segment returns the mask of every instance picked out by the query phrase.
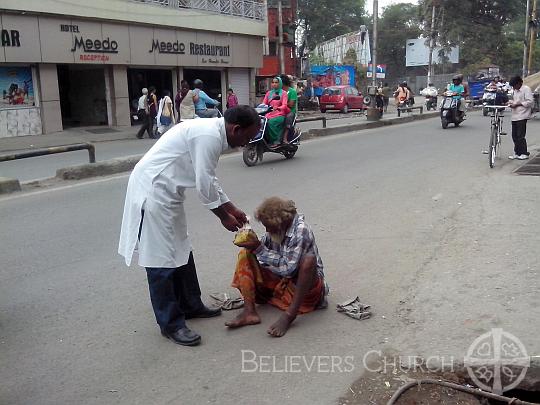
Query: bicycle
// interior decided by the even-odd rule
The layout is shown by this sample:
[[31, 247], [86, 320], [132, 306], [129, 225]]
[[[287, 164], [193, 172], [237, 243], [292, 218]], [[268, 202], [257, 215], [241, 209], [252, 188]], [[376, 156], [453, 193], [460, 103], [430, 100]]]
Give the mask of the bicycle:
[[486, 105], [485, 108], [494, 110], [491, 113], [491, 126], [489, 147], [488, 151], [490, 168], [493, 168], [495, 164], [495, 159], [498, 154], [501, 143], [501, 135], [503, 135], [502, 127], [503, 121], [503, 117], [502, 113], [506, 108], [506, 106], [490, 105]]

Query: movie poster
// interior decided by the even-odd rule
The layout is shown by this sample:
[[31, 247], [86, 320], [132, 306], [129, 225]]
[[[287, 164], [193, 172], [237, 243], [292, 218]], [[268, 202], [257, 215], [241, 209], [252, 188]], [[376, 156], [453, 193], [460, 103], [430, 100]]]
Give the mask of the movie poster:
[[2, 97], [0, 100], [0, 108], [5, 108], [21, 106], [35, 106], [33, 82], [32, 79], [32, 72], [30, 67], [0, 67], [0, 92], [2, 93]]

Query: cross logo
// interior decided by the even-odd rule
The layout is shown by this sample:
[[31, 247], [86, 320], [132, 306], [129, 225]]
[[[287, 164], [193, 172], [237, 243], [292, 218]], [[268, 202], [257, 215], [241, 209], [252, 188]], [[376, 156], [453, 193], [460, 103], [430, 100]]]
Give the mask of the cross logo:
[[470, 377], [479, 388], [501, 395], [505, 391], [510, 390], [518, 386], [525, 376], [530, 365], [530, 359], [522, 342], [516, 337], [500, 328], [496, 328], [477, 338], [469, 348], [466, 356], [464, 362]]

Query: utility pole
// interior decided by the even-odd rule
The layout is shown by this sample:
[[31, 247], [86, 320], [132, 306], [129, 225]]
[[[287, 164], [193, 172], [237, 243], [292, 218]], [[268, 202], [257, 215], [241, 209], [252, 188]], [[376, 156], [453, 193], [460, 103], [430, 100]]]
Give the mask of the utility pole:
[[[529, 46], [528, 65], [527, 74], [530, 74], [532, 69], [532, 64], [534, 57], [534, 47], [536, 39], [536, 35], [537, 31], [535, 26], [531, 26], [530, 29]], [[533, 0], [533, 4], [531, 14], [531, 21], [536, 20], [537, 18], [537, 0]]]
[[370, 105], [366, 112], [367, 120], [370, 121], [377, 121], [381, 118], [379, 112], [376, 107], [377, 84], [376, 80], [377, 72], [377, 39], [378, 5], [378, 0], [373, 0], [373, 46], [371, 58], [372, 70], [372, 85], [367, 88], [367, 92], [371, 100]]
[[378, 34], [378, 0], [373, 0], [373, 40], [372, 63], [372, 85], [376, 87], [377, 60], [377, 56]]
[[280, 71], [280, 74], [285, 74], [284, 48], [283, 41], [283, 25], [282, 4], [282, 0], [277, 0], [278, 6], [278, 37], [279, 35], [278, 42], [278, 51]]
[[525, 25], [524, 44], [523, 55], [522, 76], [524, 77], [528, 76], [528, 63], [527, 59], [528, 53], [528, 44], [529, 26], [530, 16], [529, 12], [530, 6], [530, 0], [527, 0], [526, 10], [525, 17]]
[[432, 0], [432, 14], [430, 32], [429, 50], [428, 63], [428, 67], [427, 84], [432, 83], [433, 71], [433, 53], [435, 46], [435, 27], [436, 5], [436, 1]]

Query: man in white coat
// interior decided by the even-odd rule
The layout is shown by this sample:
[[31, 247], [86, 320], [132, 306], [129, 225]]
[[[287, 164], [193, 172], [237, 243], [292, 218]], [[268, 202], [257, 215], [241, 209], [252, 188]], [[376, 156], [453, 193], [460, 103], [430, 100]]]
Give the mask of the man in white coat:
[[228, 231], [235, 231], [247, 221], [245, 213], [233, 205], [220, 186], [215, 173], [220, 154], [230, 147], [245, 146], [260, 128], [260, 119], [255, 110], [247, 106], [238, 106], [226, 111], [223, 118], [189, 120], [175, 126], [165, 133], [143, 157], [135, 167], [129, 179], [124, 210], [118, 251], [129, 267], [134, 252], [138, 251], [138, 264], [146, 268], [151, 301], [157, 321], [163, 335], [178, 344], [192, 346], [200, 343], [201, 337], [186, 326], [185, 319], [220, 315], [220, 309], [209, 309], [202, 302], [191, 246], [188, 236], [186, 218], [183, 205], [185, 188], [196, 188], [203, 205], [214, 213]]

